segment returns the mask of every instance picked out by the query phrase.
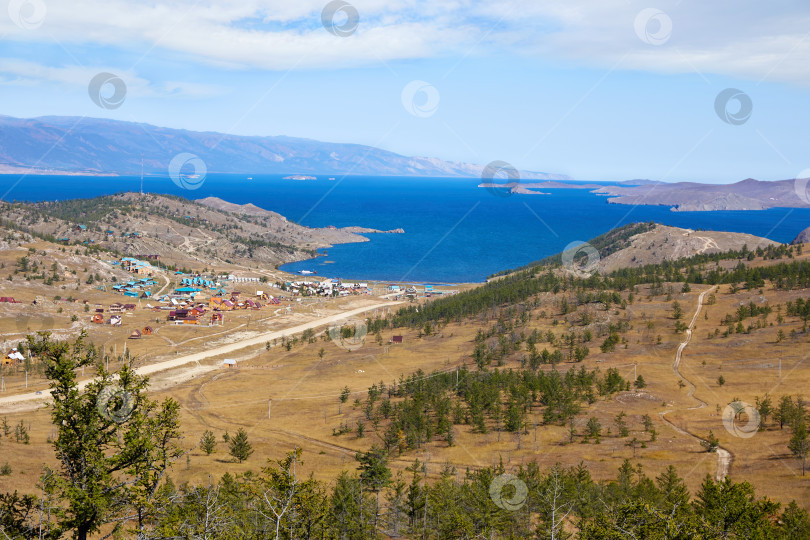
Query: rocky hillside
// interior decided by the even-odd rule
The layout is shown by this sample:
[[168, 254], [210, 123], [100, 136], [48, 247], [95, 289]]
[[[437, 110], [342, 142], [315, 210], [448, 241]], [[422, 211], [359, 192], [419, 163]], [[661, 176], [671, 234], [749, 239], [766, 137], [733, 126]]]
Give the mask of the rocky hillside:
[[793, 245], [806, 243], [810, 243], [810, 226], [799, 233], [796, 237], [791, 243]]
[[214, 198], [196, 202], [172, 196], [147, 194], [125, 193], [97, 198], [35, 203], [0, 203], [0, 211], [4, 217], [2, 224], [8, 228], [25, 231], [54, 242], [98, 247], [129, 256], [146, 255], [159, 255], [161, 261], [198, 268], [212, 264], [275, 265], [311, 257], [316, 249], [340, 243], [368, 241], [365, 237], [343, 230], [331, 228], [313, 229], [290, 222], [282, 215], [250, 205], [236, 205]]
[[656, 224], [652, 229], [630, 237], [624, 247], [608, 255], [602, 257], [599, 264], [599, 272], [604, 273], [627, 267], [634, 267], [671, 261], [703, 253], [710, 254], [742, 249], [745, 245], [750, 250], [779, 244], [774, 241], [748, 234], [717, 231], [697, 231]]

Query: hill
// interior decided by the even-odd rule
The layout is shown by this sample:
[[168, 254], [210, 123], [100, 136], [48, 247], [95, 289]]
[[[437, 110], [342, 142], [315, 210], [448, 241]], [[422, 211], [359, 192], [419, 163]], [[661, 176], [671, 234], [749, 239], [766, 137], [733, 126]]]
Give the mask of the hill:
[[[633, 268], [677, 260], [703, 254], [715, 254], [741, 250], [745, 247], [749, 249], [754, 249], [771, 246], [779, 246], [777, 242], [750, 234], [719, 231], [697, 231], [668, 226], [652, 222], [628, 224], [611, 230], [592, 239], [584, 245], [575, 245], [572, 249], [572, 269], [576, 270], [583, 265], [588, 265], [590, 272], [598, 271], [603, 274], [624, 268]], [[564, 254], [560, 253], [518, 268], [499, 272], [492, 277], [503, 276], [514, 272], [542, 266], [563, 267]]]
[[[6, 227], [23, 231], [53, 242], [68, 244], [79, 244], [131, 256], [158, 256], [162, 260], [179, 266], [197, 268], [227, 265], [273, 266], [314, 256], [316, 249], [342, 243], [368, 241], [365, 237], [345, 230], [330, 228], [308, 228], [289, 221], [284, 216], [252, 205], [236, 205], [213, 197], [196, 202], [169, 195], [123, 193], [99, 198], [33, 203], [0, 203], [2, 222]], [[365, 232], [376, 232], [371, 229], [359, 229]]]
[[810, 226], [799, 233], [795, 239], [791, 243], [792, 245], [806, 243], [810, 242]]
[[667, 184], [647, 184], [635, 186], [600, 186], [595, 193], [609, 196], [608, 202], [613, 204], [670, 206], [673, 211], [753, 210], [761, 210], [769, 208], [784, 207], [810, 208], [805, 188], [807, 183], [791, 179], [778, 181], [761, 181], [750, 178], [733, 184], [723, 185], [682, 182]]
[[[99, 175], [140, 174], [142, 161], [146, 174], [166, 175], [172, 158], [182, 153], [194, 154], [204, 161], [208, 172], [260, 174], [280, 174], [299, 173], [439, 177], [480, 177], [483, 165], [451, 162], [431, 157], [409, 157], [373, 147], [356, 144], [331, 143], [302, 138], [241, 136], [212, 132], [198, 132], [160, 127], [146, 124], [100, 119], [56, 116], [27, 119], [0, 116], [0, 172], [15, 173], [19, 172]], [[521, 171], [522, 178], [541, 179], [568, 179], [565, 175]]]
[[651, 230], [633, 235], [624, 247], [601, 257], [599, 264], [599, 272], [606, 273], [620, 269], [661, 263], [665, 261], [673, 261], [701, 254], [714, 254], [742, 250], [745, 245], [750, 249], [780, 245], [776, 242], [749, 234], [718, 231], [697, 231], [656, 224]]
[[[579, 532], [583, 538], [624, 537], [628, 529], [638, 538], [665, 537], [671, 524], [690, 538], [803, 538], [810, 527], [802, 458], [791, 449], [810, 417], [802, 391], [810, 382], [810, 368], [805, 363], [810, 315], [810, 257], [801, 246], [743, 244], [739, 249], [717, 253], [700, 238], [731, 242], [745, 240], [642, 223], [629, 225], [590, 240], [606, 260], [674, 244], [692, 257], [645, 262], [581, 278], [560, 269], [560, 255], [485, 284], [426, 299], [427, 289], [393, 313], [372, 304], [365, 320], [348, 318], [362, 297], [294, 300], [260, 311], [230, 311], [224, 326], [194, 327], [158, 322], [159, 312], [138, 307], [121, 328], [85, 323], [91, 312], [64, 298], [35, 305], [0, 303], [0, 313], [28, 317], [9, 344], [41, 313], [73, 331], [85, 326], [93, 355], [125, 349], [148, 363], [170, 359], [194, 346], [201, 364], [154, 374], [149, 398], [175, 400], [179, 409], [177, 446], [183, 456], [172, 468], [152, 523], [179, 536], [203, 514], [200, 500], [217, 501], [210, 512], [228, 531], [240, 527], [266, 537], [256, 493], [279, 493], [286, 483], [289, 452], [303, 452], [293, 462], [300, 489], [295, 508], [310, 510], [285, 514], [285, 524], [338, 537], [354, 524], [365, 528], [351, 537], [466, 537], [515, 538]], [[10, 429], [0, 433], [9, 465], [0, 477], [0, 491], [33, 493], [32, 508], [41, 504], [35, 471], [45, 463], [60, 475], [52, 445], [67, 424], [52, 422], [51, 409], [10, 407], [15, 395], [47, 388], [35, 342], [30, 365], [5, 368], [7, 393], [0, 401]], [[88, 258], [39, 243], [15, 245], [0, 264], [10, 276], [0, 284], [4, 296], [18, 289], [30, 300], [39, 270], [63, 263], [73, 264], [74, 280], [84, 281]], [[89, 307], [109, 292], [72, 290], [74, 281], [59, 281], [49, 293], [88, 295]], [[347, 318], [320, 336], [302, 322], [342, 316]], [[254, 455], [230, 459], [233, 436], [248, 437]], [[132, 342], [126, 337], [134, 325], [153, 324], [155, 334]], [[87, 414], [94, 419], [98, 388], [86, 387]], [[250, 332], [275, 331], [275, 338], [245, 339]], [[112, 354], [109, 367], [124, 365], [129, 356]], [[41, 513], [31, 511], [27, 524], [36, 530]], [[235, 367], [223, 367], [223, 343]], [[439, 524], [435, 535], [427, 535], [425, 521]], [[65, 505], [64, 494], [59, 492], [48, 504]], [[548, 517], [562, 507], [564, 516], [556, 521]], [[200, 444], [208, 437], [211, 454]]]

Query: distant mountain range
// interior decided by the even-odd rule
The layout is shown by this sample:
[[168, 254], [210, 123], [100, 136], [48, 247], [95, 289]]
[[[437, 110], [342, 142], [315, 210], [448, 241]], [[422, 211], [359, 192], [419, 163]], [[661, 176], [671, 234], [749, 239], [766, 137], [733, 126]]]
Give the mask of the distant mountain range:
[[[26, 119], [0, 116], [0, 173], [57, 173], [99, 175], [140, 174], [142, 156], [145, 174], [167, 175], [169, 162], [180, 153], [194, 154], [204, 162], [208, 171], [217, 173], [358, 175], [464, 177], [479, 177], [485, 165], [451, 162], [429, 157], [408, 157], [373, 147], [356, 144], [327, 143], [314, 140], [281, 136], [241, 136], [212, 132], [198, 132], [159, 127], [147, 124], [81, 117], [45, 117]], [[522, 179], [567, 180], [565, 175], [519, 170]]]

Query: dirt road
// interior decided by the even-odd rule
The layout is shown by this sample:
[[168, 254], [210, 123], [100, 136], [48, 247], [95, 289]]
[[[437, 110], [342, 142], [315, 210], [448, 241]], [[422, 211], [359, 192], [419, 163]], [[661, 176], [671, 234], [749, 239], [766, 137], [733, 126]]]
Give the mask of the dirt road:
[[[141, 375], [149, 375], [162, 371], [179, 367], [189, 363], [196, 363], [209, 358], [226, 354], [250, 347], [260, 345], [272, 340], [301, 333], [305, 330], [333, 324], [370, 311], [384, 307], [399, 305], [401, 302], [380, 302], [380, 303], [320, 318], [295, 326], [261, 334], [246, 340], [223, 345], [215, 348], [136, 368], [136, 372]], [[0, 413], [5, 412], [19, 411], [22, 404], [29, 402], [36, 407], [38, 401], [47, 400], [50, 394], [50, 390], [46, 390], [39, 393], [33, 392], [0, 397]], [[84, 388], [92, 379], [79, 382], [79, 388]]]
[[[697, 405], [684, 410], [696, 410], [707, 406], [707, 403], [694, 396], [696, 386], [682, 375], [679, 370], [682, 354], [691, 339], [694, 326], [702, 308], [705, 295], [713, 291], [715, 286], [699, 294], [697, 308], [688, 326], [685, 339], [679, 346], [677, 350], [672, 368], [675, 375], [689, 386], [687, 396], [699, 402]], [[716, 473], [716, 480], [719, 481], [725, 478], [728, 474], [732, 460], [732, 454], [727, 450], [718, 446], [716, 452], [718, 459]], [[672, 409], [660, 413], [661, 418], [667, 422], [674, 430], [683, 435], [688, 436], [700, 442], [706, 440], [677, 426], [665, 416], [674, 410]]]

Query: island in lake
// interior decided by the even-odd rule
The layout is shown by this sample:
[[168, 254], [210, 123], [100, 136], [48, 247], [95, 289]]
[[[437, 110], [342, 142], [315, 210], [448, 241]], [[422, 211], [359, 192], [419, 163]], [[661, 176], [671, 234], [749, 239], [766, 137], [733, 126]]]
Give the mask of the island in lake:
[[776, 207], [797, 208], [810, 208], [810, 179], [794, 179], [775, 181], [762, 181], [751, 178], [731, 184], [709, 184], [693, 182], [668, 183], [646, 180], [630, 180], [610, 185], [589, 182], [569, 183], [554, 181], [536, 182], [482, 183], [477, 187], [509, 189], [511, 194], [541, 194], [535, 189], [588, 189], [594, 194], [608, 196], [607, 202], [611, 204], [668, 206], [673, 211], [763, 210]]

